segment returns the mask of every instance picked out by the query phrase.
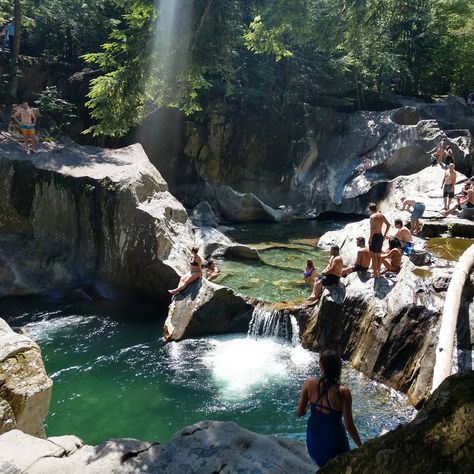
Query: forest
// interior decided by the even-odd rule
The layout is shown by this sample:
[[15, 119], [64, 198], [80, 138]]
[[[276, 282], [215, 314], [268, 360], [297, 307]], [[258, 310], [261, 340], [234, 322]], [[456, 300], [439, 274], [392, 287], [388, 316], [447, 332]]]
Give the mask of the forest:
[[449, 94], [465, 96], [474, 89], [474, 4], [469, 0], [180, 0], [171, 1], [131, 0], [0, 0], [0, 20], [3, 25], [11, 18], [19, 25], [10, 57], [10, 85], [19, 71], [16, 65], [19, 55], [43, 57], [95, 70], [86, 102], [94, 123], [86, 132], [101, 136], [120, 137], [141, 123], [148, 114], [161, 107], [176, 108], [189, 115], [204, 110], [215, 100], [224, 100], [228, 107], [239, 110], [269, 109], [279, 113], [288, 108], [309, 104], [344, 110], [370, 109], [374, 99], [391, 93], [425, 97]]

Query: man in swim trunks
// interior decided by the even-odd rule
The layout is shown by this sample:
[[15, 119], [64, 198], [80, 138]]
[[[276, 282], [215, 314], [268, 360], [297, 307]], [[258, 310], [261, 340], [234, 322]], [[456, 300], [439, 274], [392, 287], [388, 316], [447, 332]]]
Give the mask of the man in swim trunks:
[[425, 204], [421, 202], [415, 200], [402, 197], [402, 206], [400, 207], [396, 203], [396, 208], [402, 211], [409, 211], [413, 208], [411, 215], [411, 234], [414, 235], [418, 234], [421, 230], [421, 224], [419, 220], [423, 215], [425, 210]]
[[[371, 203], [368, 208], [370, 213], [370, 227], [369, 248], [372, 258], [373, 277], [376, 278], [380, 276], [380, 270], [382, 261], [381, 256], [383, 243], [390, 227], [390, 224], [384, 215], [377, 210], [377, 206], [375, 203]], [[381, 232], [385, 224], [385, 229], [384, 233]]]
[[356, 262], [353, 266], [344, 268], [341, 276], [344, 277], [353, 272], [367, 272], [369, 268], [371, 260], [371, 255], [368, 247], [366, 246], [364, 237], [358, 237], [356, 240], [356, 244], [360, 249], [357, 254]]
[[395, 235], [395, 239], [396, 237], [400, 243], [402, 247], [401, 247], [404, 253], [409, 254], [413, 248], [413, 240], [412, 235], [410, 231], [407, 227], [403, 225], [403, 221], [401, 219], [397, 219], [394, 221], [394, 225], [397, 230]]
[[34, 151], [36, 143], [35, 131], [36, 119], [34, 112], [30, 109], [27, 101], [23, 101], [22, 107], [14, 113], [12, 117], [15, 121], [20, 129], [24, 139], [24, 147], [25, 151], [29, 154], [30, 153], [29, 144], [29, 139], [31, 142], [31, 151], [35, 152]]
[[343, 266], [343, 262], [342, 258], [339, 254], [339, 248], [337, 245], [333, 245], [330, 250], [331, 254], [328, 264], [322, 272], [321, 275], [322, 275], [314, 284], [312, 293], [309, 298], [306, 299], [309, 301], [317, 301], [322, 293], [323, 287], [327, 287], [335, 285], [339, 283], [340, 278], [342, 274]]
[[444, 210], [447, 211], [450, 207], [451, 201], [454, 197], [454, 193], [457, 175], [454, 163], [450, 163], [444, 175], [441, 187], [443, 188]]

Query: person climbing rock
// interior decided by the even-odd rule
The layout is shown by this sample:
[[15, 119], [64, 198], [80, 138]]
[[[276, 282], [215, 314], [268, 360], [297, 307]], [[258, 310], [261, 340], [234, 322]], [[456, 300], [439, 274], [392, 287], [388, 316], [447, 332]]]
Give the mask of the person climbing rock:
[[[376, 278], [380, 276], [381, 260], [381, 256], [384, 239], [387, 235], [390, 225], [386, 217], [380, 212], [379, 212], [375, 203], [370, 203], [368, 207], [370, 214], [370, 225], [369, 248], [372, 258], [372, 263], [373, 277]], [[385, 231], [382, 230], [385, 225]]]
[[34, 152], [35, 151], [36, 139], [35, 135], [36, 117], [32, 109], [30, 109], [27, 101], [26, 100], [22, 102], [22, 107], [15, 112], [12, 117], [18, 126], [23, 136], [24, 142], [23, 148], [28, 154], [30, 153], [29, 142], [31, 142], [31, 151]]
[[342, 277], [346, 277], [348, 275], [353, 272], [367, 272], [370, 266], [371, 258], [371, 254], [369, 249], [366, 245], [364, 237], [359, 237], [356, 239], [356, 243], [360, 250], [358, 250], [356, 261], [353, 266], [344, 268], [342, 271]]
[[317, 301], [322, 293], [323, 287], [329, 287], [338, 284], [343, 271], [343, 262], [342, 258], [339, 254], [339, 246], [333, 245], [330, 250], [331, 254], [328, 264], [322, 272], [320, 277], [314, 284], [312, 294], [306, 299], [309, 301]]
[[190, 271], [181, 277], [178, 286], [174, 289], [168, 290], [170, 294], [174, 296], [178, 294], [182, 291], [189, 285], [193, 282], [201, 278], [202, 278], [202, 258], [198, 254], [199, 250], [196, 246], [191, 249], [192, 257], [190, 263]]
[[307, 423], [306, 438], [307, 449], [310, 456], [318, 466], [322, 467], [331, 459], [350, 450], [347, 434], [348, 433], [359, 448], [362, 444], [358, 431], [354, 423], [352, 413], [352, 397], [350, 389], [340, 383], [342, 362], [338, 354], [331, 350], [325, 350], [320, 357], [320, 378], [312, 377], [307, 378], [303, 384], [301, 391], [297, 408], [297, 416], [302, 417], [310, 408], [310, 416]]

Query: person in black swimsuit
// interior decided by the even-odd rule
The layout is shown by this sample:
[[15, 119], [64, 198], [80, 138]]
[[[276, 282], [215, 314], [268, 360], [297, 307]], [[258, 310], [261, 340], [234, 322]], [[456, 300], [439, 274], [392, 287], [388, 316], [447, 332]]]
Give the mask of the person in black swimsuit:
[[198, 254], [199, 250], [196, 246], [191, 249], [192, 257], [190, 263], [190, 271], [181, 277], [178, 286], [174, 289], [168, 290], [170, 294], [174, 296], [178, 294], [186, 288], [189, 284], [198, 279], [202, 278], [202, 259]]
[[[369, 247], [372, 257], [372, 261], [373, 277], [378, 278], [380, 275], [380, 269], [382, 261], [381, 256], [384, 240], [390, 227], [390, 224], [384, 215], [377, 210], [377, 206], [375, 203], [371, 203], [368, 208], [370, 213], [370, 230]], [[385, 232], [382, 234], [382, 229], [385, 224]]]

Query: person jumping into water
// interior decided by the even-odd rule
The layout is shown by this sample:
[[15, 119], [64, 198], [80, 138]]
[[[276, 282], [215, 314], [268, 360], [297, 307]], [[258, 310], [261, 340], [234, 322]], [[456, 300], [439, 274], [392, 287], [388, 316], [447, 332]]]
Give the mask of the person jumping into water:
[[[385, 216], [377, 210], [377, 205], [374, 203], [370, 203], [368, 207], [370, 214], [370, 228], [369, 247], [372, 257], [372, 261], [373, 277], [376, 278], [380, 276], [380, 270], [382, 261], [381, 256], [383, 243], [390, 227], [390, 224]], [[382, 230], [385, 224], [385, 230], [383, 233]]]

